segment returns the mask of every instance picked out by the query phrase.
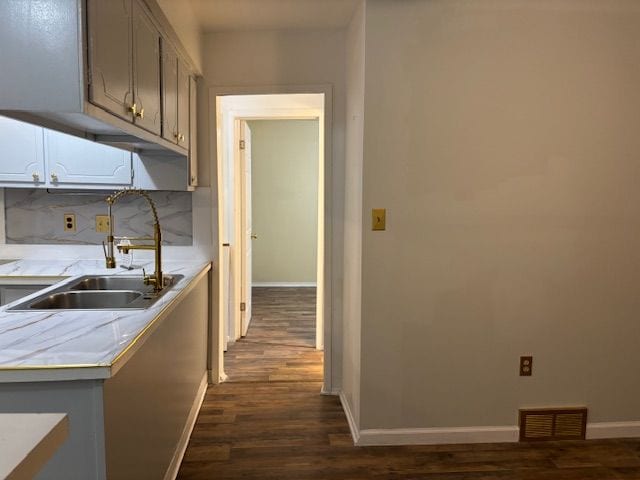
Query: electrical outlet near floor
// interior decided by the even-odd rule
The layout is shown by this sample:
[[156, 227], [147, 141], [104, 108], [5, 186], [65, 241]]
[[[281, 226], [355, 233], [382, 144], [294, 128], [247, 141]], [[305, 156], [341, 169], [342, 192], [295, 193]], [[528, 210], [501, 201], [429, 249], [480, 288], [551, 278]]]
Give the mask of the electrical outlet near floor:
[[101, 233], [107, 233], [109, 232], [110, 224], [110, 220], [108, 215], [96, 215], [95, 220], [95, 226], [96, 232]]
[[65, 213], [64, 216], [64, 231], [76, 232], [76, 218], [75, 214], [69, 213]]
[[532, 356], [521, 356], [520, 359], [520, 376], [531, 376], [532, 374]]

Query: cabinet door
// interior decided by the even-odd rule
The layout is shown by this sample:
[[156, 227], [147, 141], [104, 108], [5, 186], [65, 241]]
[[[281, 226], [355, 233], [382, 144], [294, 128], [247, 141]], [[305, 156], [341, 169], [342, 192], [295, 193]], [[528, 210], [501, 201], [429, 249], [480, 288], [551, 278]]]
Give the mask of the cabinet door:
[[87, 0], [88, 20], [88, 57], [90, 76], [90, 101], [120, 117], [128, 120], [132, 120], [131, 108], [134, 100], [132, 82], [132, 39], [131, 16], [132, 0]]
[[44, 181], [43, 138], [43, 128], [4, 117], [0, 117], [0, 182], [27, 182], [34, 185]]
[[189, 174], [188, 185], [195, 188], [198, 184], [198, 173], [197, 150], [197, 84], [194, 77], [190, 77], [190, 116], [189, 129], [190, 133], [189, 142]]
[[178, 143], [178, 127], [177, 123], [178, 115], [177, 111], [178, 79], [178, 64], [177, 55], [174, 49], [168, 42], [163, 40], [162, 47], [162, 81], [163, 93], [163, 124], [162, 135], [165, 139], [174, 143]]
[[132, 157], [130, 152], [51, 130], [45, 130], [45, 160], [51, 185], [56, 186], [63, 184], [97, 184], [127, 186], [132, 184]]
[[178, 62], [178, 100], [177, 105], [178, 115], [178, 144], [186, 149], [188, 148], [190, 135], [189, 134], [189, 84], [190, 80], [189, 71], [185, 63], [179, 59]]
[[159, 136], [161, 132], [160, 93], [160, 36], [158, 31], [150, 18], [137, 1], [133, 1], [133, 41], [134, 92], [134, 102], [136, 103], [135, 124]]

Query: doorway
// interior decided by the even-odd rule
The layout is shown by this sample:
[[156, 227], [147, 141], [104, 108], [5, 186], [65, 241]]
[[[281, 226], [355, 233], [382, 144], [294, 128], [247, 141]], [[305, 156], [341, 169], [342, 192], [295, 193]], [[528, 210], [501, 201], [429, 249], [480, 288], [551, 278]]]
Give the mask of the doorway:
[[[223, 350], [247, 334], [253, 316], [252, 295], [254, 276], [258, 274], [258, 288], [293, 288], [316, 287], [315, 304], [315, 349], [324, 350], [323, 357], [327, 359], [326, 338], [330, 339], [330, 328], [325, 328], [326, 282], [325, 272], [327, 260], [325, 245], [326, 232], [325, 201], [325, 94], [255, 94], [251, 95], [216, 95], [216, 105], [218, 165], [218, 191], [220, 252], [219, 279], [219, 316]], [[311, 277], [298, 276], [288, 277], [280, 271], [270, 278], [264, 277], [264, 268], [278, 269], [277, 262], [269, 265], [269, 256], [264, 254], [267, 241], [274, 243], [274, 232], [268, 229], [277, 227], [264, 221], [264, 211], [261, 215], [263, 236], [254, 227], [252, 169], [253, 145], [252, 124], [257, 128], [272, 122], [304, 122], [316, 129], [315, 200], [314, 225], [315, 249], [313, 263], [315, 267]], [[261, 240], [259, 271], [254, 274], [253, 254]], [[327, 386], [329, 374], [325, 369], [323, 391]], [[220, 365], [224, 366], [224, 358], [220, 355]], [[220, 377], [224, 379], [223, 366]]]

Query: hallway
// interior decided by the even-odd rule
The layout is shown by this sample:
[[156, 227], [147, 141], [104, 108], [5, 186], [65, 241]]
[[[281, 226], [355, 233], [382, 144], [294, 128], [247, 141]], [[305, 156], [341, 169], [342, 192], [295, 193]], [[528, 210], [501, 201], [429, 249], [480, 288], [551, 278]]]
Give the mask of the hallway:
[[347, 422], [337, 397], [320, 395], [322, 372], [322, 353], [314, 349], [315, 290], [307, 288], [253, 288], [253, 319], [247, 336], [233, 345], [225, 355], [227, 382], [209, 388], [177, 478], [183, 480], [253, 479], [260, 480], [303, 480], [307, 479], [362, 480], [372, 479], [385, 480], [433, 479], [442, 480], [579, 480], [640, 479], [640, 439], [570, 442], [384, 447], [354, 447]]

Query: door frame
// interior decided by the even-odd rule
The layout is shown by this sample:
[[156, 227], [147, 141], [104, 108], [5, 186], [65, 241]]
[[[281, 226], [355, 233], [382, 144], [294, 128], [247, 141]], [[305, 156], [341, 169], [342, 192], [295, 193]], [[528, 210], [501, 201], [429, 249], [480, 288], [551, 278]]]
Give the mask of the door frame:
[[[209, 87], [209, 117], [211, 129], [215, 128], [216, 134], [211, 136], [210, 141], [211, 152], [216, 154], [216, 159], [224, 159], [224, 121], [218, 107], [218, 98], [230, 95], [239, 95], [320, 94], [324, 96], [324, 104], [320, 112], [302, 112], [303, 108], [270, 109], [262, 112], [253, 111], [250, 116], [247, 111], [237, 111], [238, 118], [251, 120], [264, 119], [284, 119], [319, 118], [320, 138], [325, 140], [320, 142], [319, 189], [318, 216], [323, 219], [318, 224], [318, 238], [323, 240], [318, 246], [317, 284], [318, 292], [316, 310], [321, 321], [316, 327], [316, 346], [323, 349], [323, 392], [332, 392], [334, 383], [332, 364], [333, 311], [332, 306], [332, 224], [333, 220], [332, 209], [332, 150], [333, 89], [331, 85], [311, 85], [307, 86], [225, 87]], [[220, 264], [217, 270], [218, 278], [218, 326], [212, 329], [212, 354], [215, 358], [213, 364], [218, 366], [217, 376], [213, 380], [225, 378], [224, 370], [223, 347], [225, 339], [223, 283], [225, 265]], [[224, 189], [222, 171], [222, 161], [216, 161], [217, 171], [217, 202], [214, 206], [218, 213], [218, 258], [223, 258], [223, 242], [226, 235], [224, 221]]]

